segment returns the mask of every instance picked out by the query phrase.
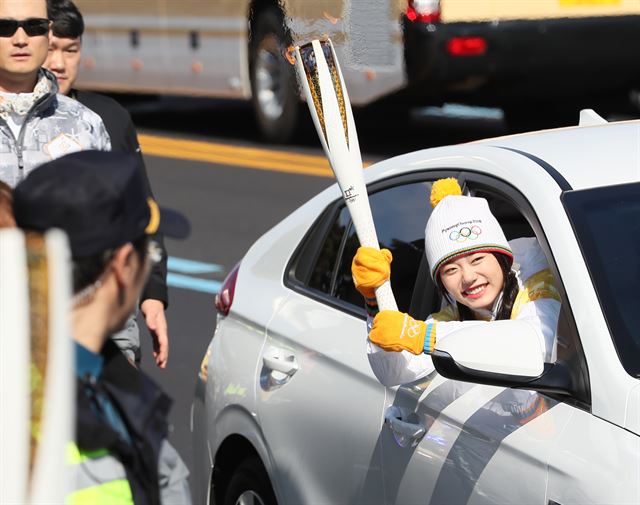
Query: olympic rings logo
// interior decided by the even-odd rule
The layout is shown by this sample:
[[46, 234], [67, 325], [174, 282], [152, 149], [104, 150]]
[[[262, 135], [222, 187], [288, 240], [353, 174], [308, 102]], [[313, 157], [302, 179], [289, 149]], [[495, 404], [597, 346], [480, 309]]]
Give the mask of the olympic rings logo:
[[471, 227], [463, 227], [458, 231], [452, 231], [449, 235], [449, 239], [456, 242], [460, 243], [464, 242], [468, 240], [476, 240], [482, 232], [481, 228], [475, 225]]

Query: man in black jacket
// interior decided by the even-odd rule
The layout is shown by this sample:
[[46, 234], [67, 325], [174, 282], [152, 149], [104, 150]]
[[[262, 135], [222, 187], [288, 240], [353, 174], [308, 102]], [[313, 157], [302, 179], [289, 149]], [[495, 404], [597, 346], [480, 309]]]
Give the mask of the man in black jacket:
[[[118, 102], [104, 95], [73, 89], [77, 77], [81, 59], [82, 37], [85, 28], [82, 16], [72, 0], [48, 0], [47, 5], [48, 16], [52, 23], [52, 34], [48, 57], [43, 67], [49, 69], [57, 77], [60, 93], [75, 99], [99, 115], [102, 120], [111, 139], [112, 151], [135, 153], [139, 158], [148, 192], [152, 194], [148, 179], [135, 128], [129, 113]], [[165, 313], [168, 303], [168, 295], [166, 282], [167, 268], [167, 256], [161, 236], [154, 237], [163, 250], [163, 260], [154, 267], [141, 298], [140, 308], [148, 328], [154, 340], [154, 357], [157, 365], [161, 368], [166, 368], [169, 351], [168, 329]], [[139, 337], [137, 323], [132, 317], [127, 323], [124, 330], [113, 336], [114, 340], [129, 359], [139, 361]]]

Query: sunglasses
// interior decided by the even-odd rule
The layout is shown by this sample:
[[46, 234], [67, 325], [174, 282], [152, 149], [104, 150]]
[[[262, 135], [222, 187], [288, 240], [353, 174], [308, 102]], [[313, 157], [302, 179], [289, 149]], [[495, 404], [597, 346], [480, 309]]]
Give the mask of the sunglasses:
[[50, 20], [42, 18], [29, 18], [24, 20], [4, 19], [0, 19], [0, 37], [11, 37], [16, 33], [19, 28], [23, 28], [25, 32], [29, 37], [46, 35], [49, 31], [50, 27]]

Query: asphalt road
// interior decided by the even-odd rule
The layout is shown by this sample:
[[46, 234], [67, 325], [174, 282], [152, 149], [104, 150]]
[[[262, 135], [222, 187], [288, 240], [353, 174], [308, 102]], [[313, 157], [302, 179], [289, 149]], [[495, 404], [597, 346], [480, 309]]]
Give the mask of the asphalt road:
[[[302, 126], [293, 143], [287, 146], [271, 146], [263, 144], [253, 123], [251, 112], [245, 105], [205, 100], [164, 99], [145, 102], [126, 101], [141, 134], [214, 143], [211, 152], [233, 150], [226, 156], [227, 162], [215, 161], [226, 158], [212, 156], [210, 161], [182, 159], [175, 148], [167, 149], [170, 157], [146, 155], [147, 168], [154, 192], [160, 204], [182, 211], [191, 221], [193, 234], [185, 241], [168, 240], [166, 245], [171, 257], [177, 259], [175, 274], [188, 274], [187, 287], [170, 287], [170, 305], [168, 313], [171, 343], [169, 365], [166, 370], [158, 370], [152, 362], [150, 339], [143, 334], [143, 368], [153, 376], [174, 399], [171, 420], [173, 427], [171, 439], [191, 469], [193, 443], [190, 432], [190, 410], [197, 370], [215, 327], [214, 293], [216, 282], [220, 282], [256, 239], [299, 206], [333, 182], [330, 177], [278, 171], [277, 167], [266, 169], [259, 164], [274, 152], [279, 156], [323, 156], [316, 134], [309, 124]], [[489, 111], [482, 117], [394, 116], [359, 113], [356, 117], [363, 158], [373, 161], [416, 149], [463, 142], [507, 133], [504, 123], [495, 111]], [[252, 157], [243, 155], [246, 149], [261, 150]], [[158, 153], [166, 142], [157, 140]], [[197, 261], [195, 267], [183, 260]]]

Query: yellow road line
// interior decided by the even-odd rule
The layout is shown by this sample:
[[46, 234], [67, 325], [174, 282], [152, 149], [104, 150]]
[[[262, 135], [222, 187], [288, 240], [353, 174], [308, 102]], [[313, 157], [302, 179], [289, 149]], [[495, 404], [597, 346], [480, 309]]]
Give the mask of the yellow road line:
[[142, 150], [145, 154], [176, 159], [182, 159], [258, 169], [327, 177], [332, 177], [333, 175], [328, 162], [324, 156], [317, 156], [254, 148], [226, 145], [200, 141], [175, 139], [141, 134], [139, 138]]
[[252, 168], [257, 169], [326, 177], [334, 177], [328, 162], [324, 156], [320, 156], [249, 147], [235, 146], [202, 141], [188, 140], [141, 134], [139, 138], [142, 150], [145, 154], [176, 159], [181, 159]]
[[200, 155], [223, 156], [234, 156], [252, 160], [267, 160], [277, 162], [302, 164], [319, 168], [328, 168], [329, 166], [325, 157], [321, 156], [315, 156], [268, 150], [245, 147], [231, 146], [219, 144], [212, 144], [205, 142], [183, 141], [172, 139], [146, 141], [146, 147], [157, 151], [170, 150], [183, 150]]

